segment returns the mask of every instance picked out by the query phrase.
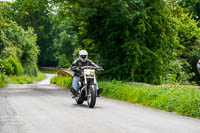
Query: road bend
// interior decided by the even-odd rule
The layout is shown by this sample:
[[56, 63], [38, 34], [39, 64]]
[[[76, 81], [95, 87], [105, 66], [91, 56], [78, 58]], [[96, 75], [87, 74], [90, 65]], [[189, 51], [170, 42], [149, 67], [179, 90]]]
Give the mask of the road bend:
[[200, 120], [177, 115], [177, 114], [153, 109], [134, 104], [123, 102], [102, 97], [98, 98], [95, 108], [92, 109], [88, 108], [87, 104], [79, 105], [76, 104], [74, 99], [72, 99], [69, 90], [55, 85], [50, 84], [50, 78], [56, 75], [52, 74], [47, 74], [45, 80], [32, 84], [25, 84], [21, 85], [13, 84], [7, 85], [4, 89], [0, 89], [0, 133], [200, 133]]

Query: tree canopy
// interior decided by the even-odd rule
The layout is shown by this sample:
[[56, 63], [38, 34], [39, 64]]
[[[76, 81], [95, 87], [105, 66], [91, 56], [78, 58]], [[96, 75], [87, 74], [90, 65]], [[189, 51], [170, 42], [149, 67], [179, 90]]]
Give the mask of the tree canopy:
[[[78, 40], [82, 47], [88, 50], [92, 57], [94, 59], [104, 65], [106, 71], [104, 74], [105, 77], [118, 79], [138, 81], [139, 82], [145, 82], [155, 84], [160, 84], [168, 80], [171, 82], [183, 82], [179, 80], [189, 80], [189, 78], [183, 78], [187, 75], [192, 75], [192, 71], [190, 71], [191, 64], [188, 63], [189, 56], [182, 57], [184, 56], [186, 51], [188, 52], [189, 50], [199, 38], [199, 29], [197, 26], [197, 22], [190, 17], [180, 6], [163, 0], [117, 0], [102, 1], [96, 0], [86, 0], [73, 1], [67, 0], [62, 6], [65, 10], [59, 13], [69, 15], [77, 23], [73, 26], [77, 34]], [[188, 64], [187, 72], [183, 68], [185, 64]], [[184, 74], [180, 73], [184, 72]]]
[[[23, 38], [19, 45], [23, 46], [26, 41], [30, 44], [35, 44], [35, 42], [40, 49], [38, 66], [50, 66], [69, 67], [71, 63], [76, 55], [78, 50], [85, 49], [89, 51], [89, 57], [97, 63], [103, 66], [105, 70], [101, 76], [102, 78], [111, 79], [131, 81], [144, 82], [154, 84], [177, 83], [186, 84], [198, 82], [198, 76], [196, 68], [196, 63], [200, 56], [200, 30], [198, 26], [199, 17], [199, 1], [181, 0], [179, 1], [171, 0], [103, 0], [41, 0], [17, 0], [14, 2], [4, 2], [2, 7], [10, 6], [0, 15], [2, 24], [6, 21], [11, 25], [15, 25], [15, 30], [10, 30], [16, 36], [11, 36], [4, 31], [1, 35], [9, 36], [9, 40], [15, 40], [19, 37]], [[29, 53], [34, 57], [34, 62], [37, 62], [38, 48], [34, 45], [35, 53]], [[23, 62], [27, 62], [23, 56], [18, 57], [21, 61], [23, 67]], [[23, 51], [25, 48], [19, 47]]]
[[1, 72], [4, 71], [7, 75], [14, 74], [21, 74], [23, 73], [36, 76], [37, 74], [37, 65], [39, 50], [38, 46], [36, 44], [37, 39], [37, 35], [35, 34], [34, 33], [32, 28], [30, 27], [26, 30], [25, 30], [14, 21], [11, 20], [9, 14], [10, 16], [11, 9], [10, 11], [11, 5], [12, 4], [6, 3], [0, 3], [0, 68]]

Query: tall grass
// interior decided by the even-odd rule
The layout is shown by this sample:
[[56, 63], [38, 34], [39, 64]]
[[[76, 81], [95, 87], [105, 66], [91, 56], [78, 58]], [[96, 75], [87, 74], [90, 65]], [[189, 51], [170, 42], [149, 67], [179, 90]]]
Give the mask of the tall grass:
[[43, 70], [40, 72], [50, 74], [57, 74], [59, 72], [53, 71], [47, 71]]
[[[154, 108], [171, 112], [175, 112], [179, 114], [196, 118], [200, 118], [200, 90], [193, 88], [185, 87], [187, 88], [179, 88], [171, 86], [150, 86], [138, 84], [134, 84], [126, 83], [115, 81], [102, 81], [104, 82], [99, 82], [99, 87], [103, 88], [103, 91], [101, 95], [111, 98], [130, 102], [139, 104], [153, 108]], [[57, 84], [61, 86], [69, 88], [72, 84], [72, 78], [70, 77], [57, 76], [53, 78], [52, 77], [51, 83]]]
[[56, 76], [51, 79], [51, 83], [54, 84], [55, 84], [59, 85], [63, 87], [70, 88], [72, 85], [72, 77], [66, 76], [62, 76], [58, 75], [60, 76]]
[[200, 90], [193, 88], [179, 88], [167, 86], [152, 86], [136, 85], [127, 83], [115, 82], [100, 82], [98, 85], [104, 89], [102, 95], [108, 97], [121, 100], [126, 101], [133, 103], [137, 103], [146, 106], [171, 112], [175, 112], [182, 115], [198, 118], [200, 118]]
[[36, 77], [35, 76], [25, 75], [17, 75], [7, 76], [7, 80], [8, 84], [26, 84], [35, 82], [41, 80], [45, 78], [45, 74], [44, 74], [40, 72], [39, 71]]
[[0, 88], [3, 88], [5, 85], [5, 81], [6, 83], [5, 79], [5, 75], [0, 73]]

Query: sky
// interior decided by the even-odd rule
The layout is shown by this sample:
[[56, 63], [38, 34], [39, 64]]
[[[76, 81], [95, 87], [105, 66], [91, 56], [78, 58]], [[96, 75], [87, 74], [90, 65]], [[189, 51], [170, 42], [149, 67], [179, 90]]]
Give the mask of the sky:
[[16, 1], [14, 0], [0, 0], [1, 1]]

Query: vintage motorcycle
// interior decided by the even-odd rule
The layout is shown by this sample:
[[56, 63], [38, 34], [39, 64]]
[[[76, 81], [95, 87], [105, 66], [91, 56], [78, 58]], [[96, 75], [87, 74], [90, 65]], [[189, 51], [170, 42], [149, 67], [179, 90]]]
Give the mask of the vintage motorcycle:
[[79, 90], [78, 92], [79, 94], [72, 97], [76, 99], [77, 104], [81, 104], [85, 101], [87, 101], [89, 107], [92, 108], [95, 106], [96, 102], [97, 93], [96, 84], [96, 79], [95, 72], [96, 70], [101, 71], [104, 69], [100, 67], [96, 68], [98, 67], [88, 66], [83, 66], [85, 67], [81, 67], [82, 73], [80, 77], [80, 81], [78, 82]]

